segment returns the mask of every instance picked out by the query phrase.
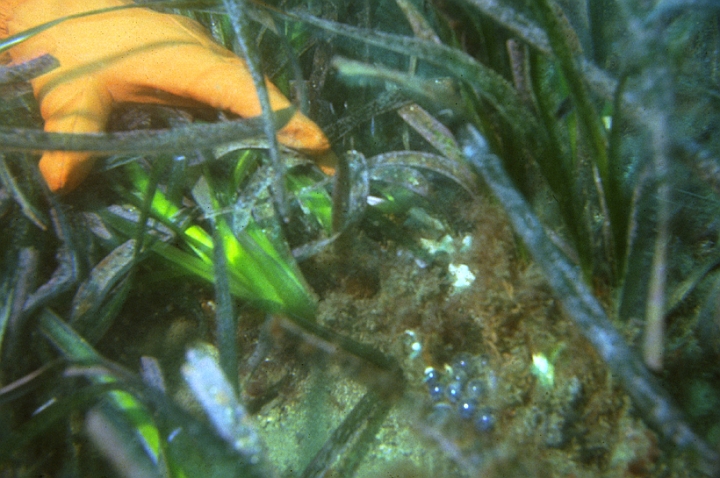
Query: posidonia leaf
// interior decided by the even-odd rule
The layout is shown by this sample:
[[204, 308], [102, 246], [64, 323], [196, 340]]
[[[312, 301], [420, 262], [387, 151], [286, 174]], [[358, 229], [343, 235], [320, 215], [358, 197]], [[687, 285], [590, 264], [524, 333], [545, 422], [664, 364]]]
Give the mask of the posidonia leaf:
[[546, 137], [533, 115], [525, 106], [513, 86], [493, 70], [481, 64], [469, 55], [455, 48], [426, 40], [365, 29], [321, 19], [305, 13], [297, 12], [293, 14], [303, 21], [328, 31], [355, 39], [359, 41], [403, 54], [414, 56], [453, 74], [457, 78], [465, 82], [473, 88], [479, 96], [489, 101], [507, 122], [509, 126], [515, 130], [530, 144], [544, 145]]
[[340, 74], [349, 77], [371, 78], [379, 82], [390, 82], [398, 85], [405, 94], [419, 101], [423, 100], [436, 105], [442, 105], [459, 115], [465, 114], [464, 108], [470, 107], [462, 99], [459, 94], [448, 85], [436, 79], [430, 79], [378, 66], [338, 57], [333, 60], [333, 66], [338, 69]]
[[415, 151], [396, 151], [375, 156], [368, 159], [368, 165], [373, 175], [377, 175], [381, 170], [400, 167], [404, 168], [423, 169], [427, 169], [442, 175], [454, 181], [470, 194], [474, 196], [475, 192], [471, 171], [464, 162], [458, 162], [443, 156], [430, 153]]
[[[213, 149], [224, 143], [236, 142], [239, 138], [263, 135], [263, 121], [260, 117], [222, 123], [208, 124], [198, 124], [166, 130], [150, 131], [135, 131], [119, 133], [71, 134], [57, 133], [48, 133], [37, 130], [0, 128], [0, 148], [12, 151], [41, 151], [46, 150], [69, 151], [90, 151], [107, 154], [151, 154], [155, 153], [172, 154], [192, 152], [205, 149]], [[295, 112], [291, 107], [273, 113], [277, 121], [276, 128], [282, 128]]]
[[4, 85], [22, 81], [27, 81], [40, 75], [46, 73], [59, 66], [58, 60], [50, 55], [46, 54], [23, 63], [17, 65], [7, 66], [0, 66], [0, 85]]
[[[89, 11], [66, 16], [37, 26], [6, 38], [0, 42], [0, 54], [36, 35], [66, 21], [116, 11], [135, 8], [146, 8], [150, 6], [157, 7], [167, 7], [176, 8], [189, 7], [209, 4], [207, 0], [198, 0], [194, 1], [156, 1], [139, 4], [133, 3], [125, 5]], [[210, 2], [214, 4], [217, 2]]]
[[[83, 335], [92, 342], [100, 338], [111, 324], [127, 294], [129, 286], [126, 280], [135, 260], [135, 241], [131, 239], [116, 248], [94, 267], [88, 279], [81, 284], [73, 299], [70, 323], [74, 328], [83, 331]], [[109, 295], [110, 297], [107, 304], [105, 302]], [[122, 284], [117, 288], [117, 284]], [[106, 305], [110, 307], [102, 307]]]
[[[69, 326], [51, 311], [45, 309], [40, 318], [40, 328], [42, 332], [59, 351], [62, 355], [71, 360], [80, 362], [97, 363], [101, 361], [100, 355], [80, 336]], [[157, 462], [160, 444], [160, 433], [155, 426], [147, 409], [130, 393], [123, 391], [112, 391], [108, 394], [111, 399], [112, 405], [133, 427], [138, 433], [137, 439], [141, 440], [145, 451]], [[100, 374], [96, 376], [91, 380], [97, 384], [111, 384], [117, 380], [111, 375]]]
[[263, 451], [263, 446], [259, 436], [251, 422], [249, 414], [238, 398], [237, 392], [223, 372], [217, 360], [217, 351], [211, 346], [207, 344], [200, 344], [186, 351], [186, 361], [181, 370], [185, 380], [218, 434], [227, 444], [251, 464], [261, 466], [261, 459]]

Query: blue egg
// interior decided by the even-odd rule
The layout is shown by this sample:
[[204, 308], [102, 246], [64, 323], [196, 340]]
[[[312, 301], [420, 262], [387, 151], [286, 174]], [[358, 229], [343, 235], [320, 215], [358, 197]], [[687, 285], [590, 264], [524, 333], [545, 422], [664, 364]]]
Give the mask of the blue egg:
[[458, 412], [460, 417], [465, 420], [468, 420], [473, 417], [477, 409], [477, 402], [474, 400], [462, 400], [458, 406]]
[[477, 363], [480, 370], [484, 369], [488, 367], [489, 367], [490, 361], [489, 357], [485, 355], [481, 355], [477, 357]]
[[474, 418], [474, 425], [476, 429], [480, 432], [489, 432], [494, 427], [495, 423], [495, 418], [493, 414], [491, 409], [485, 407], [477, 411]]
[[478, 399], [485, 393], [486, 387], [483, 381], [479, 379], [473, 379], [466, 383], [465, 390], [465, 397], [468, 399]]
[[430, 396], [433, 401], [437, 401], [442, 400], [445, 392], [443, 388], [440, 384], [436, 384], [429, 387], [429, 392]]
[[460, 383], [464, 385], [468, 380], [468, 375], [466, 371], [465, 370], [461, 370], [453, 369], [452, 380]]
[[438, 371], [433, 368], [427, 368], [424, 375], [424, 380], [428, 385], [432, 387], [432, 386], [437, 384], [440, 378], [440, 375]]
[[455, 356], [451, 365], [454, 371], [462, 370], [466, 373], [471, 373], [473, 359], [472, 356], [466, 353], [460, 353]]
[[463, 386], [462, 382], [454, 380], [447, 384], [445, 391], [445, 394], [450, 401], [454, 403], [460, 400], [462, 392]]

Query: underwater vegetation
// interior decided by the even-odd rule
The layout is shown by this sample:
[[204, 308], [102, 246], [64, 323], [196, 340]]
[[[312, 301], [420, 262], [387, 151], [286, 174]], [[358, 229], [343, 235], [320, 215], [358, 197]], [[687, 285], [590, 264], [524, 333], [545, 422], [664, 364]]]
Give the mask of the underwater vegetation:
[[[1, 6], [0, 142], [0, 476], [257, 477], [720, 476], [720, 201], [720, 8], [713, 2], [683, 1], [459, 0], [195, 1], [13, 0]], [[103, 100], [83, 110], [75, 93], [90, 91]], [[149, 62], [152, 80], [144, 84], [132, 76]], [[150, 17], [157, 28], [122, 37]], [[105, 53], [125, 58], [113, 77]], [[69, 127], [53, 115], [64, 110], [80, 124]], [[51, 94], [66, 87], [73, 92], [51, 107]]]

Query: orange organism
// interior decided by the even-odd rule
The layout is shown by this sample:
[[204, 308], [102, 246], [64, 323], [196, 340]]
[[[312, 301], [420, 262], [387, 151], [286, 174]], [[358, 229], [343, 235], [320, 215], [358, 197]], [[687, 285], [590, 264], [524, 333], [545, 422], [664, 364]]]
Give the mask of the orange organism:
[[[32, 86], [45, 122], [45, 131], [76, 133], [99, 132], [105, 129], [109, 114], [115, 104], [122, 102], [154, 103], [177, 106], [207, 105], [246, 117], [258, 116], [261, 110], [251, 76], [244, 61], [214, 42], [197, 22], [182, 16], [160, 13], [144, 8], [133, 8], [66, 21], [12, 48], [9, 52], [13, 62], [20, 63], [48, 53], [59, 59], [60, 67], [33, 80]], [[129, 4], [131, 0], [0, 0], [0, 36], [12, 35], [46, 22], [76, 13]], [[91, 153], [48, 151], [43, 154], [39, 167], [50, 189], [62, 193], [71, 191], [87, 176], [94, 162]], [[288, 124], [278, 132], [278, 140], [284, 145], [315, 155], [321, 155], [329, 150], [329, 142], [318, 126], [298, 111]], [[269, 80], [267, 84], [272, 108], [276, 110], [291, 106], [288, 100]], [[325, 167], [326, 172], [333, 172], [332, 167]]]

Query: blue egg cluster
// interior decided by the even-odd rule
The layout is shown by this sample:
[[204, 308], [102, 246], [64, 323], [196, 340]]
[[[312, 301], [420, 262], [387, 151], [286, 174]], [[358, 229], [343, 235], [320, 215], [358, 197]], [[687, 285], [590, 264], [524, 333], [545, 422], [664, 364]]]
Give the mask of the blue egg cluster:
[[462, 353], [454, 357], [451, 364], [442, 372], [434, 368], [430, 367], [425, 370], [424, 381], [427, 386], [430, 397], [433, 403], [433, 408], [428, 418], [429, 422], [434, 425], [440, 426], [455, 418], [459, 417], [462, 421], [471, 423], [475, 430], [482, 433], [491, 431], [495, 424], [495, 417], [491, 408], [483, 405], [490, 387], [483, 358]]

